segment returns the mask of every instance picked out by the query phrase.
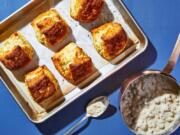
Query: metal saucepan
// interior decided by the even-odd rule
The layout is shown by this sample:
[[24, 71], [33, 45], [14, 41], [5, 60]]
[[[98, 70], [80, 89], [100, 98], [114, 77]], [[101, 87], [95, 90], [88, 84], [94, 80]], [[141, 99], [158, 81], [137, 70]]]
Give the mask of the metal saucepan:
[[[138, 127], [137, 125], [139, 121], [137, 120], [146, 112], [142, 112], [142, 108], [146, 106], [147, 102], [148, 103], [159, 96], [170, 93], [174, 94], [178, 96], [180, 92], [180, 87], [176, 80], [173, 76], [170, 75], [170, 73], [173, 69], [178, 59], [180, 52], [180, 34], [179, 36], [171, 56], [167, 64], [163, 70], [162, 71], [156, 70], [148, 70], [130, 77], [126, 80], [124, 82], [122, 86], [120, 100], [120, 110], [123, 118], [128, 127], [133, 133], [138, 134], [143, 134], [139, 132], [138, 131]], [[152, 131], [152, 133], [147, 133], [150, 134], [169, 134], [176, 130], [179, 127], [180, 123], [180, 116], [174, 122], [172, 127], [168, 129], [168, 130], [161, 133], [157, 133], [156, 131]], [[147, 124], [142, 124], [145, 131], [145, 133], [148, 127], [144, 126]], [[155, 126], [158, 123], [154, 123]], [[153, 127], [153, 122], [152, 125]]]

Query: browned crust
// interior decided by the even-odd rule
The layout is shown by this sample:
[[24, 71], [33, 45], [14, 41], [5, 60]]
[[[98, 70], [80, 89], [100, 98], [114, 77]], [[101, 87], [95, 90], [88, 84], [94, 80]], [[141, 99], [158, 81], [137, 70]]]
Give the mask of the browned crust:
[[70, 80], [69, 76], [65, 76], [62, 72], [63, 70], [61, 66], [60, 59], [53, 57], [51, 58], [53, 62], [55, 67], [63, 77], [67, 79], [69, 82]]
[[33, 99], [43, 107], [47, 109], [51, 106], [54, 102], [62, 97], [63, 97], [63, 95], [60, 89], [58, 82], [55, 77], [48, 68], [44, 65], [43, 65], [25, 75], [25, 83]]
[[[35, 30], [37, 36], [39, 32], [40, 38], [37, 39], [42, 43], [48, 46], [50, 45], [51, 46], [57, 45], [59, 43], [65, 38], [68, 33], [69, 29], [69, 27], [67, 23], [65, 21], [60, 15], [54, 8], [51, 9], [41, 14], [35, 18], [31, 24]], [[52, 26], [49, 28], [45, 27], [47, 26]], [[46, 17], [47, 15], [47, 19]]]
[[[71, 50], [73, 51], [77, 51], [75, 57], [71, 58], [71, 64], [69, 64], [66, 70], [63, 69], [63, 65], [61, 65], [65, 62], [60, 58], [67, 59], [65, 58], [67, 57], [63, 58], [64, 57], [62, 52], [64, 52], [65, 53], [63, 49], [52, 57], [52, 60], [56, 68], [62, 76], [70, 82], [75, 85], [77, 85], [89, 76], [93, 71], [93, 64], [91, 58], [86, 55], [83, 51], [82, 48], [80, 48], [77, 46], [75, 50]], [[60, 55], [58, 54], [61, 53]]]
[[122, 29], [121, 28], [118, 32], [113, 34], [112, 32], [112, 36], [108, 37], [105, 35], [106, 36], [102, 36], [102, 38], [105, 44], [105, 48], [109, 55], [114, 58], [115, 57], [118, 55], [119, 55], [119, 53], [123, 51], [126, 46], [127, 38], [125, 31]]
[[[93, 39], [94, 46], [99, 54], [104, 58], [107, 60], [111, 60], [118, 56], [126, 47], [127, 45], [128, 39], [127, 35], [125, 31], [121, 25], [121, 24], [114, 22], [109, 22], [91, 30], [92, 35]], [[102, 42], [101, 42], [98, 40], [96, 39], [101, 39]], [[103, 33], [102, 35], [100, 34], [99, 36], [99, 33]]]
[[78, 15], [75, 17], [76, 16], [72, 16], [73, 18], [82, 22], [87, 23], [91, 22], [97, 19], [101, 11], [102, 7], [104, 3], [104, 0], [83, 0], [82, 5], [78, 8], [80, 8]]
[[81, 64], [70, 64], [69, 66], [71, 74], [72, 80], [75, 84], [77, 84], [83, 79], [87, 76], [87, 74], [92, 72], [92, 65], [93, 67], [92, 62], [90, 58], [89, 60], [84, 62]]
[[62, 71], [63, 70], [60, 63], [60, 59], [54, 58], [52, 56], [52, 60], [56, 68], [62, 76], [70, 82], [75, 85], [77, 85], [85, 79], [92, 73], [93, 69], [93, 67], [92, 60], [90, 59], [87, 61], [80, 64], [71, 64], [69, 65], [69, 69], [70, 71], [68, 75], [64, 75]]
[[51, 28], [41, 32], [44, 34], [48, 41], [51, 45], [55, 45], [57, 43], [65, 36], [67, 32], [67, 28], [65, 24], [60, 21], [56, 23], [51, 27]]
[[34, 80], [32, 84], [32, 82], [27, 82], [28, 86], [28, 87], [33, 98], [37, 103], [39, 103], [46, 99], [55, 93], [55, 87], [54, 85], [47, 76], [43, 75], [44, 76], [40, 76], [35, 82]]
[[28, 63], [30, 62], [30, 58], [28, 56], [23, 50], [20, 46], [16, 46], [18, 47], [15, 47], [12, 51], [5, 55], [5, 57], [1, 60], [6, 67], [11, 70], [13, 70], [18, 69], [22, 67]]

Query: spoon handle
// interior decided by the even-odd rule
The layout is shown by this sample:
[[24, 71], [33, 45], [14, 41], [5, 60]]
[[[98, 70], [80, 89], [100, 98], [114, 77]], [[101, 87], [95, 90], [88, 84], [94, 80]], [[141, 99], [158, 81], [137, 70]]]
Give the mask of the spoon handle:
[[174, 49], [166, 66], [165, 67], [162, 72], [169, 74], [173, 69], [179, 57], [180, 53], [180, 33], [179, 35], [175, 45]]
[[76, 129], [80, 126], [83, 122], [84, 121], [90, 116], [86, 115], [82, 118], [82, 119], [71, 128], [63, 135], [71, 135], [75, 130]]

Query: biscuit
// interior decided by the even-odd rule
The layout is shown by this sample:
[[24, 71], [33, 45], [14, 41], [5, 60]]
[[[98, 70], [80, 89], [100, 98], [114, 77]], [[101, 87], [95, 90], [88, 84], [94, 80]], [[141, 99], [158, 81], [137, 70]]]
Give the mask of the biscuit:
[[83, 50], [74, 43], [70, 43], [61, 50], [55, 54], [52, 58], [52, 60], [56, 68], [64, 78], [65, 78], [73, 84], [77, 85], [78, 84], [84, 80], [91, 74], [93, 70], [93, 66], [91, 58], [84, 53]]
[[111, 60], [113, 59], [121, 53], [126, 47], [128, 41], [128, 37], [127, 37], [126, 33], [123, 28], [119, 23], [113, 22], [109, 22], [111, 23], [107, 23], [96, 28], [91, 31], [93, 39], [93, 43], [95, 48], [100, 55], [107, 60]]
[[41, 14], [35, 18], [32, 22], [32, 27], [34, 28], [36, 35], [36, 36], [40, 43], [41, 43], [47, 46], [53, 46], [59, 43], [68, 35], [69, 27], [65, 21], [58, 13], [55, 9], [51, 9]]
[[43, 108], [48, 109], [51, 104], [62, 97], [63, 97], [63, 95], [60, 89], [58, 82], [54, 76], [49, 70], [46, 66], [41, 66], [39, 67], [33, 71], [32, 71], [25, 75], [25, 83], [29, 91], [30, 95], [31, 97], [32, 95], [33, 100], [42, 106]]
[[104, 1], [105, 0], [71, 0], [70, 13], [71, 17], [81, 22], [88, 23], [93, 21], [97, 19], [101, 11]]
[[9, 38], [5, 40], [0, 48], [0, 60], [6, 67], [7, 68], [11, 70], [16, 70], [21, 68], [28, 64], [32, 59], [33, 58], [34, 50], [28, 41], [18, 32], [14, 33], [9, 37]]

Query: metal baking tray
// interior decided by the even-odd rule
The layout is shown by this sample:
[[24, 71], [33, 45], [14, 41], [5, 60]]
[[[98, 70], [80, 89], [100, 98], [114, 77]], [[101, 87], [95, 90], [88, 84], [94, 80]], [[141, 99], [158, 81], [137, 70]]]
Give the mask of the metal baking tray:
[[[12, 72], [5, 68], [1, 62], [0, 65], [0, 75], [2, 80], [11, 94], [30, 120], [35, 123], [40, 123], [46, 120], [62, 109], [69, 105], [71, 103], [85, 93], [90, 90], [105, 79], [105, 78], [109, 77], [139, 55], [144, 52], [148, 45], [148, 41], [146, 37], [137, 24], [124, 5], [120, 0], [107, 0], [102, 10], [101, 14], [97, 20], [91, 23], [87, 24], [80, 23], [72, 19], [69, 14], [70, 0], [32, 0], [1, 22], [0, 23], [0, 44], [11, 34], [16, 31], [18, 31], [25, 36], [27, 40], [31, 43], [36, 52], [37, 56], [39, 57], [39, 61], [31, 64], [28, 68], [32, 68], [32, 66], [45, 64], [53, 73], [57, 79], [65, 96], [65, 101], [43, 115], [38, 117], [34, 115], [34, 109], [28, 101], [26, 96], [22, 93], [26, 88], [23, 81], [19, 77], [23, 76], [23, 74], [29, 70], [25, 69], [19, 71]], [[80, 85], [78, 86], [74, 86], [64, 79], [58, 72], [52, 64], [51, 57], [54, 53], [65, 45], [70, 41], [74, 41], [91, 57], [95, 67], [96, 67], [97, 71]], [[125, 30], [129, 38], [129, 43], [127, 48], [116, 58], [110, 62], [103, 59], [96, 51], [93, 46], [92, 39], [91, 35], [89, 31], [93, 28], [110, 21], [115, 21], [121, 23]], [[36, 16], [45, 11], [51, 8], [51, 7], [55, 8], [67, 22], [71, 28], [71, 33], [69, 37], [58, 46], [58, 48], [52, 48], [50, 49], [40, 44], [37, 40], [34, 32], [30, 23]]]

